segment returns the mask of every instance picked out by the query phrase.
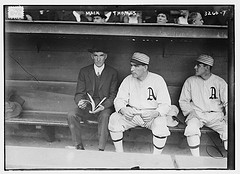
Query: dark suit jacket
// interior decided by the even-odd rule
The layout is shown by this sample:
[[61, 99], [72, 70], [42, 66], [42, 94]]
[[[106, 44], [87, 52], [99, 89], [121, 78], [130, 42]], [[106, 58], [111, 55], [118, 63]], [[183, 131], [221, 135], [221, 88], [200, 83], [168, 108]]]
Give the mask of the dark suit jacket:
[[[118, 76], [117, 71], [113, 68], [105, 64], [105, 68], [102, 72], [99, 87], [99, 94], [101, 101], [104, 97], [108, 97], [107, 98], [102, 104], [105, 108], [105, 109], [113, 106], [113, 100], [115, 99], [117, 92], [118, 80]], [[93, 64], [88, 66], [81, 69], [79, 73], [75, 97], [74, 99], [76, 104], [82, 99], [89, 99], [86, 93], [88, 93], [92, 96], [93, 96], [95, 87], [95, 75], [94, 66]]]

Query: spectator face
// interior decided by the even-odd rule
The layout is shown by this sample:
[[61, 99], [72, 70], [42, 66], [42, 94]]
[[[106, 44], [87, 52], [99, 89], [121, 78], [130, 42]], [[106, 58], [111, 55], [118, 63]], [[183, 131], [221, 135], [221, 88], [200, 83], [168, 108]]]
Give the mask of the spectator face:
[[105, 23], [105, 19], [99, 16], [94, 16], [93, 18], [93, 22], [96, 23]]
[[189, 14], [189, 11], [187, 10], [180, 10], [180, 14], [185, 17], [186, 16], [190, 15]]
[[204, 22], [200, 13], [199, 12], [193, 22], [193, 24], [198, 25], [203, 25]]
[[146, 70], [146, 65], [139, 65], [135, 63], [131, 62], [131, 73], [134, 78], [141, 79], [144, 75], [147, 69]]
[[164, 24], [168, 22], [166, 14], [162, 13], [159, 13], [157, 16], [157, 23]]
[[101, 67], [104, 63], [107, 58], [107, 54], [103, 52], [93, 52], [91, 56], [94, 62], [94, 63], [97, 67]]

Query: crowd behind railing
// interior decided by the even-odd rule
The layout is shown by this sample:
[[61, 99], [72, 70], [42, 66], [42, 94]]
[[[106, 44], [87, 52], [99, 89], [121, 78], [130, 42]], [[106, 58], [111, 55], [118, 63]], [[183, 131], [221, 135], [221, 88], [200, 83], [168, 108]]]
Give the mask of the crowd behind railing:
[[[107, 23], [146, 23], [169, 24], [177, 24], [208, 25], [227, 25], [229, 15], [230, 11], [228, 7], [216, 6], [209, 10], [199, 9], [195, 10], [182, 9], [176, 10], [177, 9], [172, 10], [160, 9], [150, 11], [142, 10], [144, 11], [137, 10], [115, 11], [101, 11], [95, 10], [89, 11], [75, 10], [65, 9], [67, 10], [51, 9], [33, 9], [35, 10], [24, 9], [22, 17], [17, 19], [21, 20], [34, 21], [42, 21], [40, 20], [49, 21], [67, 21], [84, 22]], [[5, 19], [16, 19], [11, 17], [9, 10], [6, 11]]]

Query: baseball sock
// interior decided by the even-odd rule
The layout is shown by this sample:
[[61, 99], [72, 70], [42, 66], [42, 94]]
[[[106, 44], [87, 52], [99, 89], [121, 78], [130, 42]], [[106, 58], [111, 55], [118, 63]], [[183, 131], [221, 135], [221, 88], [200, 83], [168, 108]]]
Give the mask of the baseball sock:
[[188, 136], [187, 139], [188, 144], [190, 148], [190, 150], [193, 156], [199, 157], [200, 155], [199, 149], [200, 141], [200, 137], [198, 135], [194, 135], [192, 136]]
[[114, 132], [110, 131], [110, 134], [115, 147], [116, 152], [123, 152], [123, 142], [122, 144], [123, 136], [123, 132]]
[[228, 150], [228, 142], [229, 141], [225, 140], [223, 141], [225, 150]]
[[160, 137], [153, 134], [153, 145], [154, 147], [153, 154], [161, 154], [163, 150], [164, 146], [165, 148], [165, 142], [166, 144], [167, 137]]

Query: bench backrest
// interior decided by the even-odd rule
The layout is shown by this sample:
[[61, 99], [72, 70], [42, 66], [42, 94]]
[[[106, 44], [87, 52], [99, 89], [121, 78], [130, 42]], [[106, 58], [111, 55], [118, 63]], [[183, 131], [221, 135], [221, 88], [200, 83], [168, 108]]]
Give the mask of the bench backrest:
[[[23, 108], [25, 110], [48, 111], [59, 112], [67, 112], [75, 108], [77, 106], [74, 102], [74, 97], [76, 85], [76, 83], [68, 82], [60, 82], [38, 81], [40, 82], [32, 81], [9, 80], [7, 81], [6, 82], [6, 88], [10, 89], [15, 90], [18, 95], [22, 97], [25, 101]], [[172, 104], [177, 104], [178, 102], [179, 95], [181, 90], [181, 87], [172, 86], [168, 86], [168, 87], [172, 102]]]

